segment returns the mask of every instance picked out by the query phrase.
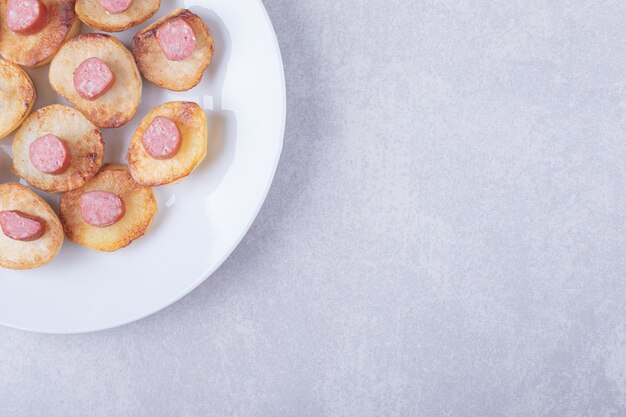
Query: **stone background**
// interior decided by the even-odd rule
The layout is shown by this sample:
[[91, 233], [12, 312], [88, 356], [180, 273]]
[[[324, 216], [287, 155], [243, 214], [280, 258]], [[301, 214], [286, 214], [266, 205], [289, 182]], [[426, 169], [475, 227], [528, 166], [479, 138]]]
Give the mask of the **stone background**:
[[626, 140], [626, 3], [621, 1], [549, 0], [265, 0], [282, 48], [288, 89], [288, 116], [283, 157], [266, 204], [245, 240], [218, 272], [184, 300], [140, 322], [104, 332], [73, 336], [48, 336], [0, 328], [0, 416], [430, 416], [626, 416]]

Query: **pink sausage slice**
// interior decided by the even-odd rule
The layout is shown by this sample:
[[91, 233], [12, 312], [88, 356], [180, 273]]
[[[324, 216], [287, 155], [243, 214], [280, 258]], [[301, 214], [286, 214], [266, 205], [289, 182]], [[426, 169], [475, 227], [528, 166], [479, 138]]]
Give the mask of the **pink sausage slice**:
[[168, 60], [173, 61], [180, 61], [185, 59], [192, 55], [196, 45], [196, 39], [193, 30], [189, 24], [179, 17], [168, 21], [161, 25], [157, 30], [156, 37], [161, 49]]
[[96, 227], [107, 227], [119, 221], [124, 215], [126, 210], [124, 200], [119, 196], [111, 192], [99, 191], [93, 191], [83, 194], [80, 198], [80, 208], [82, 217], [85, 222]]
[[65, 141], [52, 134], [47, 134], [32, 142], [29, 147], [29, 152], [30, 160], [34, 167], [39, 171], [46, 174], [57, 175], [64, 173], [70, 165], [72, 160], [71, 153]]
[[125, 11], [130, 7], [134, 0], [98, 0], [101, 6], [110, 13], [116, 14], [121, 13]]
[[115, 76], [107, 64], [97, 57], [91, 57], [82, 62], [75, 70], [73, 76], [73, 80], [76, 91], [81, 97], [87, 100], [95, 100], [107, 92], [115, 82]]
[[20, 211], [15, 210], [13, 211], [0, 211], [0, 226], [4, 234], [11, 239], [21, 241], [32, 241], [40, 238], [45, 233], [45, 224], [43, 220], [37, 217], [29, 215]]
[[8, 0], [7, 5], [7, 25], [10, 30], [19, 34], [32, 34], [43, 28], [47, 21], [47, 7], [39, 0]]
[[182, 141], [180, 130], [174, 122], [168, 118], [163, 116], [157, 116], [151, 122], [142, 135], [141, 140], [144, 148], [151, 157], [157, 159], [168, 159], [174, 156], [180, 149]]

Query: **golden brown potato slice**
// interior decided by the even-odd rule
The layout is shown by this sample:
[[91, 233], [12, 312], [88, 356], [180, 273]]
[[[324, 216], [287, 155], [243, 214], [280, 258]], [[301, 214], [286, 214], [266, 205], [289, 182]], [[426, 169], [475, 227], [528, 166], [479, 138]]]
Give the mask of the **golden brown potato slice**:
[[[105, 165], [95, 177], [81, 188], [61, 194], [61, 211], [60, 216], [65, 233], [69, 240], [90, 248], [103, 251], [115, 251], [128, 245], [133, 241], [145, 234], [157, 211], [157, 204], [151, 188], [141, 186], [133, 180], [126, 166], [122, 165]], [[113, 193], [121, 197], [124, 201], [126, 210], [125, 214], [118, 222], [106, 227], [96, 227], [85, 222], [82, 217], [80, 207], [80, 199], [83, 194], [92, 191], [104, 191]]]
[[[104, 142], [100, 130], [75, 109], [64, 105], [56, 104], [39, 109], [29, 116], [14, 136], [12, 152], [13, 156], [13, 171], [19, 176], [36, 188], [52, 193], [63, 192], [80, 187], [96, 174], [102, 165], [104, 154]], [[71, 154], [71, 163], [64, 173], [56, 175], [47, 174], [38, 170], [31, 161], [29, 151], [32, 142], [47, 134], [52, 134], [65, 141]]]
[[147, 20], [157, 12], [160, 6], [160, 0], [135, 0], [128, 9], [120, 13], [110, 13], [96, 0], [76, 0], [76, 12], [81, 20], [90, 27], [104, 31], [111, 32], [118, 32], [126, 30]]
[[0, 53], [4, 58], [17, 64], [29, 67], [36, 67], [48, 64], [64, 42], [80, 33], [80, 21], [74, 12], [75, 0], [42, 0], [47, 9], [47, 22], [43, 28], [35, 33], [28, 35], [17, 34], [9, 29], [6, 24], [7, 0], [0, 0]]
[[[203, 74], [210, 62], [214, 51], [214, 42], [209, 30], [200, 17], [186, 9], [177, 9], [143, 29], [133, 37], [132, 46], [132, 51], [139, 70], [145, 78], [160, 87], [174, 91], [186, 91], [197, 85], [201, 80]], [[167, 20], [180, 18], [189, 24], [193, 30], [196, 40], [196, 46], [191, 56], [181, 61], [171, 61], [166, 58], [157, 40], [157, 31]]]
[[20, 125], [30, 113], [36, 99], [36, 91], [33, 83], [29, 76], [17, 65], [5, 60], [0, 59], [0, 139], [8, 135]]
[[31, 216], [35, 216], [44, 221], [45, 229], [43, 236], [33, 241], [20, 241], [11, 239], [0, 230], [0, 266], [12, 269], [32, 269], [48, 263], [57, 255], [62, 245], [64, 238], [61, 224], [56, 214], [45, 201], [27, 187], [17, 183], [0, 184], [0, 211], [20, 211]]
[[[195, 102], [167, 102], [153, 109], [145, 116], [137, 128], [131, 139], [126, 158], [133, 178], [140, 184], [148, 186], [155, 186], [168, 184], [183, 178], [190, 174], [206, 157], [208, 137], [207, 123], [205, 113]], [[157, 116], [167, 117], [175, 123], [180, 131], [182, 140], [181, 147], [175, 155], [168, 159], [155, 159], [151, 157], [143, 146], [141, 138], [145, 131], [152, 121]]]
[[[130, 52], [121, 42], [109, 35], [103, 34], [89, 33], [75, 37], [64, 44], [55, 57], [50, 65], [49, 78], [52, 88], [70, 102], [98, 127], [105, 128], [113, 128], [121, 126], [128, 122], [134, 116], [141, 100], [142, 86], [141, 76]], [[74, 71], [85, 60], [94, 57], [98, 58], [108, 65], [115, 77], [115, 81], [109, 90], [100, 97], [94, 100], [87, 100], [79, 95], [74, 85]]]

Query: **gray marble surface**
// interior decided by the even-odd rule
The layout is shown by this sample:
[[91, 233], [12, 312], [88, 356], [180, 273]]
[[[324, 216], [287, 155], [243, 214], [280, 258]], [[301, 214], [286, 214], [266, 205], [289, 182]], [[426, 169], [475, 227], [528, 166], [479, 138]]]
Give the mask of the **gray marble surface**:
[[247, 237], [221, 269], [188, 297], [154, 316], [118, 329], [79, 336], [47, 336], [0, 328], [0, 416], [481, 416], [624, 416], [626, 412], [626, 159], [626, 3], [621, 1], [551, 0], [405, 0], [391, 1], [265, 0], [283, 51], [288, 89], [288, 117], [283, 158], [265, 207]]

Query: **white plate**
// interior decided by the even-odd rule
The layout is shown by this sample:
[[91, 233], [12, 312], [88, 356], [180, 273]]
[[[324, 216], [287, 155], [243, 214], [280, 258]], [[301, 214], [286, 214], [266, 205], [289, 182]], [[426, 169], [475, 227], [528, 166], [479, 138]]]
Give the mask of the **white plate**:
[[[285, 119], [285, 86], [281, 55], [272, 25], [260, 0], [163, 0], [160, 11], [148, 22], [116, 36], [128, 46], [134, 33], [176, 7], [186, 7], [202, 17], [211, 29], [216, 45], [215, 56], [199, 86], [185, 93], [166, 92], [145, 81], [142, 104], [133, 120], [122, 128], [104, 130], [106, 145], [105, 162], [123, 161], [129, 138], [141, 118], [153, 107], [168, 100], [193, 100], [206, 109], [209, 123], [210, 141], [208, 157], [192, 175], [177, 185], [155, 188], [160, 210], [148, 234], [116, 253], [100, 253], [66, 241], [58, 257], [49, 265], [30, 271], [12, 271], [0, 268], [0, 323], [21, 329], [50, 333], [78, 333], [114, 327], [145, 317], [173, 303], [191, 291], [219, 267], [245, 235], [263, 203], [273, 177], [281, 152]], [[64, 102], [47, 84], [47, 67], [28, 71], [35, 83], [39, 96], [35, 108], [56, 102]], [[0, 141], [0, 182], [15, 181], [10, 172], [10, 138]], [[58, 197], [39, 193], [54, 206], [58, 207]]]

